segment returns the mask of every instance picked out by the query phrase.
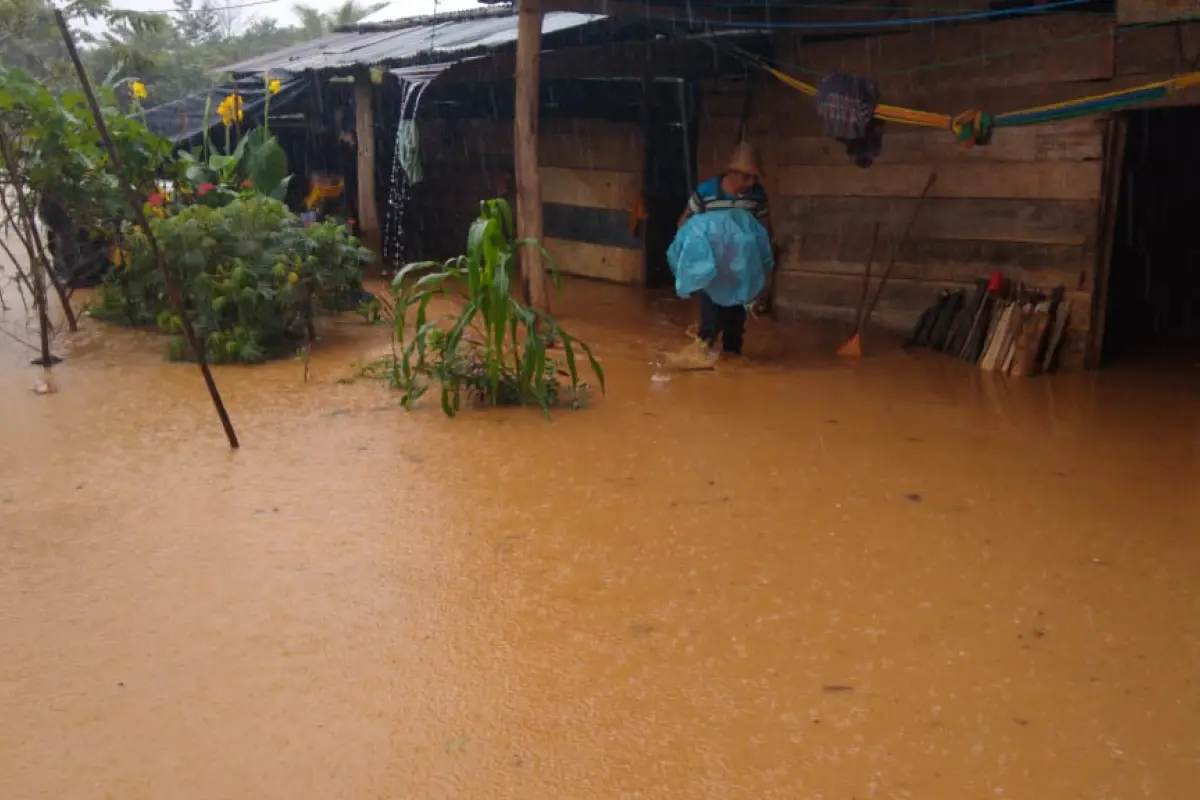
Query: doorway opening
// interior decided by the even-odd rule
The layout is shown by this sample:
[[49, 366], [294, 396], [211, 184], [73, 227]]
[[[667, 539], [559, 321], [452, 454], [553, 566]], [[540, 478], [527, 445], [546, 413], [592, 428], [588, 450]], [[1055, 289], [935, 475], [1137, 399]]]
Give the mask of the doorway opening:
[[1194, 234], [1200, 202], [1200, 151], [1195, 145], [1195, 131], [1200, 124], [1200, 106], [1129, 112], [1124, 119], [1125, 141], [1114, 219], [1111, 228], [1113, 238], [1105, 297], [1101, 366], [1165, 358], [1195, 358], [1200, 355], [1200, 238]]
[[678, 221], [694, 188], [698, 139], [697, 108], [697, 88], [694, 83], [677, 78], [661, 77], [649, 83], [645, 107], [646, 174], [644, 183], [646, 264], [645, 283], [647, 288], [657, 289], [675, 285], [667, 259], [667, 252], [675, 236]]

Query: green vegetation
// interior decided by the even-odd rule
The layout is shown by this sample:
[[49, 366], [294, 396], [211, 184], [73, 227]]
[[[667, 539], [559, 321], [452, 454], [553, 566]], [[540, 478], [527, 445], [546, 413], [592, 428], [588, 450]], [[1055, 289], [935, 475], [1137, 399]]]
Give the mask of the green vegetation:
[[[362, 270], [374, 258], [340, 221], [331, 220], [307, 226], [281, 202], [290, 177], [287, 157], [265, 124], [244, 134], [231, 150], [228, 130], [242, 119], [240, 98], [232, 95], [215, 110], [226, 130], [224, 147], [207, 141], [194, 152], [171, 153], [169, 143], [149, 132], [136, 115], [125, 116], [110, 90], [100, 90], [100, 103], [127, 177], [147, 200], [143, 209], [166, 262], [183, 289], [190, 318], [211, 361], [253, 363], [286, 353], [313, 335], [313, 317], [322, 310], [349, 310], [365, 305]], [[0, 197], [6, 219], [20, 221], [27, 261], [53, 277], [42, 257], [44, 248], [61, 255], [67, 246], [97, 251], [99, 260], [112, 262], [91, 313], [115, 323], [138, 326], [155, 324], [171, 337], [170, 353], [175, 359], [190, 355], [180, 333], [181, 321], [166, 296], [163, 277], [146, 234], [129, 220], [128, 202], [80, 91], [54, 92], [23, 70], [0, 67], [0, 142], [14, 162], [0, 161], [5, 178], [20, 185], [30, 208], [54, 208], [80, 236], [53, 235], [43, 249], [34, 240], [28, 214], [12, 209], [6, 194]], [[165, 175], [173, 179], [170, 189], [156, 182]], [[17, 265], [17, 257], [5, 250], [5, 257]]]
[[[466, 254], [441, 263], [423, 262], [404, 266], [394, 281], [395, 305], [394, 356], [384, 370], [393, 386], [403, 391], [402, 403], [410, 410], [434, 381], [440, 385], [442, 411], [452, 417], [460, 410], [462, 397], [487, 405], [538, 405], [545, 413], [566, 398], [578, 407], [587, 388], [578, 375], [577, 350], [586, 356], [603, 392], [604, 373], [588, 345], [567, 334], [550, 315], [523, 305], [512, 297], [510, 282], [520, 248], [535, 247], [545, 254], [556, 284], [560, 279], [551, 259], [535, 240], [515, 240], [511, 210], [504, 199], [481, 202], [481, 214], [469, 230]], [[456, 313], [429, 318], [430, 302], [453, 291], [464, 301]], [[552, 342], [561, 346], [564, 358], [560, 364], [546, 353]]]
[[[126, 88], [135, 77], [145, 84], [148, 104], [160, 104], [211, 88], [228, 78], [215, 70], [235, 62], [320, 36], [336, 26], [353, 24], [382, 6], [350, 0], [325, 15], [308, 6], [298, 5], [293, 9], [300, 20], [298, 26], [283, 27], [276, 19], [255, 17], [255, 10], [233, 0], [174, 0], [171, 14], [130, 12], [114, 9], [107, 0], [70, 0], [59, 4], [70, 23], [91, 74], [117, 87]], [[76, 82], [53, 19], [53, 6], [49, 0], [0, 0], [0, 63], [24, 70], [52, 88], [74, 87]]]
[[[290, 352], [311, 333], [314, 316], [321, 310], [340, 311], [358, 304], [363, 268], [373, 257], [341, 223], [329, 221], [306, 226], [281, 202], [248, 188], [231, 200], [215, 207], [203, 203], [216, 189], [210, 190], [194, 204], [180, 206], [177, 212], [151, 219], [151, 228], [178, 279], [189, 304], [189, 314], [211, 362], [255, 363]], [[165, 301], [161, 276], [143, 232], [130, 229], [125, 239], [126, 258], [106, 278], [92, 314], [114, 322], [132, 325], [154, 324], [171, 336], [171, 356], [178, 359], [189, 355], [180, 332], [180, 319]]]

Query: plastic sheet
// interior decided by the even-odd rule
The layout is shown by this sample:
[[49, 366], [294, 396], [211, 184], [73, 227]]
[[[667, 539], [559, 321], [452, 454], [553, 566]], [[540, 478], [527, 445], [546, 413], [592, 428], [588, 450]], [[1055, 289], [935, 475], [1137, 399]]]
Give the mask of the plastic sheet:
[[720, 306], [748, 305], [762, 292], [775, 265], [769, 236], [764, 226], [747, 211], [740, 209], [710, 211], [690, 217], [680, 229], [668, 251], [668, 261], [675, 278], [676, 293], [683, 298], [703, 290]]

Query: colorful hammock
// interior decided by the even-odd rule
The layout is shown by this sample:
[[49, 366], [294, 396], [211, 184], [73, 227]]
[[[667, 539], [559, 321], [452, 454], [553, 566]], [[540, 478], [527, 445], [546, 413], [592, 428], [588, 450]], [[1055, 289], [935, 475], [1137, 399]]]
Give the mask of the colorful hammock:
[[[1200, 84], [1200, 72], [1193, 72], [1165, 80], [1117, 91], [993, 115], [973, 109], [954, 116], [884, 104], [877, 105], [874, 116], [890, 122], [925, 127], [952, 130], [959, 140], [969, 146], [978, 141], [986, 141], [993, 127], [1015, 127], [1053, 122], [1149, 102]], [[785, 84], [809, 96], [817, 95], [817, 87], [760, 61], [759, 66]]]

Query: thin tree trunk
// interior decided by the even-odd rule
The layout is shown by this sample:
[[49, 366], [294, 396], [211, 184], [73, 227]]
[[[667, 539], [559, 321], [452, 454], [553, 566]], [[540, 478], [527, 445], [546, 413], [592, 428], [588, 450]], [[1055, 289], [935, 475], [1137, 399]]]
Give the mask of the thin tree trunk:
[[36, 210], [29, 201], [12, 158], [11, 144], [5, 131], [0, 127], [0, 155], [4, 158], [16, 197], [20, 219], [25, 225], [28, 238], [26, 248], [29, 252], [36, 283], [37, 275], [41, 273], [43, 285], [42, 292], [44, 296], [44, 281], [47, 274], [60, 300], [71, 332], [77, 331], [78, 325], [65, 288], [54, 273], [46, 254], [37, 225]]

